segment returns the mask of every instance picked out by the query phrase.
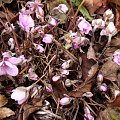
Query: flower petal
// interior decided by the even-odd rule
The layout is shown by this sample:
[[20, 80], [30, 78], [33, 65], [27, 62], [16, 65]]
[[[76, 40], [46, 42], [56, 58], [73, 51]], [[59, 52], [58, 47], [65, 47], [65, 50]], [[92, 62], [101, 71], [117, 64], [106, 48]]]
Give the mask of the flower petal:
[[6, 60], [13, 64], [16, 65], [22, 62], [22, 59], [21, 58], [11, 57], [12, 58], [8, 58], [8, 60]]
[[14, 65], [9, 62], [5, 61], [6, 67], [5, 69], [7, 74], [11, 76], [17, 76], [18, 74], [18, 68]]
[[5, 75], [6, 73], [5, 68], [6, 67], [2, 66], [3, 62], [0, 62], [0, 75]]

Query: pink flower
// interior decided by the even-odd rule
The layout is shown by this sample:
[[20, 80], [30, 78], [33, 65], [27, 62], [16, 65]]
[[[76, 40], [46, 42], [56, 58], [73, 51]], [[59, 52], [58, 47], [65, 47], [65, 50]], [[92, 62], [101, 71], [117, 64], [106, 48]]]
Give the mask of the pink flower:
[[20, 63], [22, 60], [20, 58], [12, 57], [7, 57], [3, 56], [3, 60], [4, 61], [0, 62], [0, 75], [4, 75], [17, 76], [18, 74], [18, 69], [16, 65]]
[[115, 51], [113, 55], [113, 61], [119, 65], [120, 65], [120, 49], [119, 49]]
[[107, 91], [107, 85], [104, 83], [103, 83], [99, 86], [99, 90], [105, 92]]
[[89, 109], [87, 108], [89, 107], [85, 107], [84, 110], [85, 114], [84, 115], [84, 120], [94, 120], [94, 118], [91, 114]]
[[94, 26], [94, 31], [98, 28], [104, 28], [105, 26], [105, 21], [104, 21], [101, 19], [95, 19], [93, 20], [92, 21], [92, 26]]
[[81, 17], [80, 16], [77, 22], [77, 25], [79, 29], [81, 34], [88, 34], [92, 29], [92, 28], [91, 24], [87, 21], [86, 22], [85, 18]]
[[49, 15], [48, 23], [53, 26], [57, 26], [57, 20], [50, 16]]
[[36, 44], [34, 43], [35, 48], [40, 51], [39, 52], [39, 53], [43, 53], [45, 50], [42, 46], [41, 44]]
[[28, 33], [29, 33], [30, 29], [30, 28], [34, 27], [34, 21], [30, 15], [28, 13], [27, 15], [22, 13], [20, 13], [19, 16], [19, 24], [22, 28], [22, 29]]
[[31, 2], [27, 2], [27, 4], [29, 8], [31, 11], [35, 11], [36, 15], [37, 18], [40, 19], [42, 20], [40, 21], [44, 21], [44, 12], [41, 6], [42, 6], [41, 1], [40, 0], [36, 0], [33, 2], [29, 1]]
[[61, 99], [60, 102], [61, 105], [66, 105], [70, 104], [71, 100], [69, 97], [65, 97]]
[[21, 104], [26, 101], [29, 95], [29, 92], [30, 88], [29, 87], [25, 87], [21, 86], [23, 87], [18, 87], [15, 89], [11, 91], [14, 93], [11, 94], [11, 98], [18, 102], [18, 104]]
[[50, 43], [52, 43], [53, 39], [53, 35], [51, 34], [45, 34], [42, 41], [49, 44]]
[[37, 80], [38, 79], [38, 75], [35, 73], [33, 68], [30, 68], [28, 71], [28, 78], [32, 80]]

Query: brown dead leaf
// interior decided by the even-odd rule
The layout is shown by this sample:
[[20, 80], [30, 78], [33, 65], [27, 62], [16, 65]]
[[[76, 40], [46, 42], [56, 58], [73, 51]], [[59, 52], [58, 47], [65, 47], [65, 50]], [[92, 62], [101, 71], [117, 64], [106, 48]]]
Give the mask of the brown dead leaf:
[[120, 94], [119, 97], [118, 95], [114, 101], [109, 103], [109, 106], [114, 107], [120, 107]]
[[37, 110], [41, 109], [39, 108], [41, 107], [36, 107], [32, 105], [27, 104], [26, 103], [24, 107], [23, 120], [28, 120], [29, 115], [36, 111]]
[[68, 95], [74, 97], [81, 98], [83, 94], [83, 93], [88, 92], [90, 92], [92, 85], [93, 82], [91, 80], [91, 82], [84, 84], [86, 83], [82, 83], [79, 87], [78, 85], [78, 88], [69, 93]]
[[8, 99], [3, 95], [0, 94], [0, 107], [1, 107], [7, 104], [8, 103]]
[[115, 38], [111, 40], [110, 46], [115, 47], [120, 47], [120, 34], [118, 34]]
[[116, 63], [111, 60], [107, 60], [109, 61], [105, 62], [99, 72], [103, 75], [105, 79], [107, 79], [111, 81], [116, 81], [117, 79], [117, 72], [120, 67], [120, 66], [116, 64]]
[[88, 72], [88, 76], [85, 81], [87, 81], [91, 79], [96, 73], [98, 70], [98, 68], [99, 66], [97, 62], [96, 64], [94, 64]]
[[88, 59], [92, 59], [96, 61], [95, 51], [94, 50], [92, 46], [92, 45], [91, 43], [87, 53], [87, 57]]
[[113, 54], [117, 49], [117, 47], [108, 47], [105, 51], [105, 53], [104, 51], [105, 56], [109, 57], [113, 55]]
[[90, 60], [88, 59], [86, 54], [84, 53], [81, 54], [82, 62], [81, 66], [82, 72], [82, 77], [85, 81], [87, 79], [88, 75], [88, 73], [91, 68], [95, 63], [95, 61], [91, 59]]
[[1, 109], [0, 107], [0, 119], [1, 119], [12, 116], [12, 115], [16, 115], [15, 114], [11, 109], [6, 107], [2, 107]]
[[57, 102], [58, 98], [63, 98], [65, 96], [63, 95], [68, 93], [63, 83], [60, 81], [55, 82], [51, 80], [51, 84], [53, 89], [53, 93], [56, 99]]
[[93, 15], [95, 11], [100, 7], [101, 7], [104, 1], [105, 0], [85, 0], [84, 4], [87, 8], [92, 16], [92, 13]]

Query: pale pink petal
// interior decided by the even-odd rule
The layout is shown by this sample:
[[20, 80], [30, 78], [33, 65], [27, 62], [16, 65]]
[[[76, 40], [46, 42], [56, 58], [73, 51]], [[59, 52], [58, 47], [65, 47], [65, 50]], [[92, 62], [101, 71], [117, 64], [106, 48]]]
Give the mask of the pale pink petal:
[[6, 66], [5, 67], [6, 73], [11, 76], [17, 76], [18, 74], [18, 68], [14, 65], [13, 65], [9, 62], [5, 61]]
[[6, 60], [15, 65], [17, 65], [22, 62], [22, 59], [21, 58], [11, 57], [12, 58], [8, 58], [8, 60]]
[[3, 62], [0, 62], [0, 75], [5, 75], [6, 74], [5, 67], [1, 65], [3, 65]]
[[15, 101], [23, 99], [25, 96], [25, 92], [21, 91], [16, 91], [16, 89], [12, 90], [14, 92], [11, 94], [11, 98], [17, 100]]

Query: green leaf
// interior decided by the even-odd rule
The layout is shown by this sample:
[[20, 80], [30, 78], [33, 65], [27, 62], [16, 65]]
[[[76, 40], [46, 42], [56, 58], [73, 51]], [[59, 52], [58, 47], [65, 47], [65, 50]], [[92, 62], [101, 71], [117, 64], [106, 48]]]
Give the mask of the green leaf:
[[[88, 21], [92, 21], [93, 19], [93, 18], [89, 13], [87, 9], [82, 5], [80, 9], [80, 12]], [[83, 0], [73, 0], [73, 4], [78, 7], [82, 1]]]
[[81, 6], [80, 11], [83, 16], [90, 21], [94, 20], [93, 19], [93, 18], [89, 13], [87, 9], [83, 6]]

